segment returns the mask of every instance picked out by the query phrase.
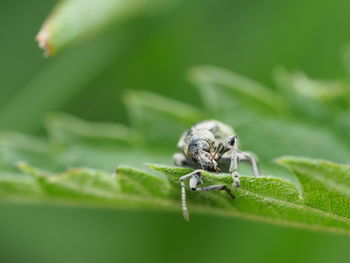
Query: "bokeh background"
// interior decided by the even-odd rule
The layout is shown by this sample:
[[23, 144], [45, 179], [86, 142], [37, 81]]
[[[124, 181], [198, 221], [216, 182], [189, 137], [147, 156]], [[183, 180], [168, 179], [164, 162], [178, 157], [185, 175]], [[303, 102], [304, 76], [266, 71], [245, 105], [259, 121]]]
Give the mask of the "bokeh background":
[[[292, 70], [299, 69], [316, 78], [327, 78], [347, 79], [347, 73], [342, 60], [342, 52], [350, 41], [350, 2], [343, 0], [280, 1], [272, 0], [261, 1], [203, 0], [184, 1], [171, 11], [157, 17], [139, 18], [132, 22], [123, 25], [122, 34], [113, 27], [93, 38], [72, 47], [46, 60], [34, 41], [34, 37], [56, 1], [29, 0], [20, 2], [12, 1], [0, 1], [0, 129], [12, 130], [41, 135], [45, 133], [42, 124], [43, 115], [51, 111], [64, 111], [88, 120], [128, 123], [125, 106], [121, 103], [121, 95], [124, 90], [137, 89], [148, 90], [195, 105], [201, 104], [197, 92], [188, 81], [186, 75], [187, 69], [195, 65], [210, 64], [230, 69], [268, 85], [272, 84], [271, 71], [280, 65]], [[140, 211], [122, 211], [102, 209], [1, 204], [0, 209], [0, 262], [252, 262], [349, 262], [348, 237], [297, 230], [236, 219], [217, 218], [212, 216], [194, 215], [191, 223], [185, 223], [176, 214]]]

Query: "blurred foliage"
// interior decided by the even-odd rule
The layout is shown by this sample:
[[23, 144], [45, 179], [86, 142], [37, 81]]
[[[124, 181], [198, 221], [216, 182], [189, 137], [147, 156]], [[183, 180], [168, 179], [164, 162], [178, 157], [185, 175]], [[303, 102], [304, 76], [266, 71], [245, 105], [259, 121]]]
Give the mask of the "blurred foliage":
[[123, 0], [119, 1], [111, 0], [61, 0], [44, 24], [36, 38], [40, 47], [44, 49], [47, 56], [51, 56], [68, 45], [82, 38], [95, 34], [112, 23], [118, 23], [131, 17], [144, 14], [149, 15], [163, 11], [176, 1], [139, 0], [129, 1]]
[[[245, 108], [239, 107], [242, 117], [236, 112], [232, 117], [212, 115], [213, 109], [221, 108], [204, 101], [207, 111], [203, 117], [224, 118], [240, 133], [243, 148], [257, 153], [262, 161], [264, 173], [278, 174], [295, 182], [285, 171], [271, 164], [271, 158], [285, 154], [300, 155], [348, 163], [349, 119], [347, 83], [349, 72], [349, 52], [345, 53], [343, 62], [339, 58], [350, 38], [348, 10], [350, 3], [344, 0], [300, 1], [256, 1], [204, 0], [184, 1], [173, 10], [151, 17], [132, 17], [119, 24], [111, 25], [96, 36], [69, 47], [52, 59], [45, 60], [33, 40], [56, 1], [29, 0], [21, 3], [5, 1], [0, 4], [0, 26], [2, 34], [0, 45], [1, 92], [0, 101], [0, 129], [42, 134], [41, 121], [49, 111], [64, 111], [90, 121], [131, 123], [136, 128], [132, 115], [137, 117], [140, 111], [130, 112], [127, 119], [127, 108], [122, 103], [123, 89], [145, 89], [187, 103], [194, 107], [201, 108], [198, 90], [191, 89], [184, 72], [195, 65], [210, 64], [236, 71], [262, 83], [270, 90], [279, 90], [288, 100], [288, 106], [276, 117], [268, 104], [263, 111], [267, 120], [245, 119]], [[237, 220], [193, 214], [192, 224], [185, 224], [174, 214], [141, 211], [131, 212], [48, 206], [2, 205], [0, 223], [0, 259], [5, 262], [97, 262], [141, 262], [207, 262], [232, 260], [250, 262], [348, 262], [348, 238], [288, 229]], [[65, 170], [64, 165], [55, 166], [46, 157], [55, 153], [61, 164], [72, 166], [83, 166], [85, 161], [77, 157], [78, 150], [67, 140], [81, 138], [80, 147], [87, 140], [95, 140], [97, 145], [113, 140], [113, 148], [121, 139], [109, 135], [115, 128], [107, 124], [107, 131], [99, 138], [86, 138], [86, 134], [75, 134], [77, 129], [65, 130], [70, 136], [48, 135], [55, 140], [48, 152], [46, 139], [21, 134], [2, 132], [1, 149], [16, 149], [15, 153], [9, 151], [5, 159], [13, 162], [20, 153], [31, 165], [42, 164], [45, 172], [54, 169], [56, 174]], [[104, 154], [106, 146], [101, 147], [101, 156], [96, 160], [86, 148], [84, 155], [95, 166], [112, 173], [119, 161], [126, 164], [150, 162], [169, 163], [179, 132], [188, 127], [185, 119], [181, 127], [169, 126], [170, 136], [161, 137], [162, 145], [151, 150], [140, 141], [141, 151], [125, 146], [123, 150], [133, 152], [132, 156]], [[139, 138], [137, 134], [154, 128], [138, 121], [139, 132], [130, 131], [133, 138]], [[165, 109], [161, 119], [168, 120], [170, 109]], [[65, 160], [60, 154], [64, 149], [70, 153]], [[117, 130], [124, 134], [130, 130], [117, 126]], [[94, 123], [91, 130], [100, 130], [99, 123]], [[244, 102], [253, 104], [255, 98], [246, 98]], [[272, 85], [271, 70], [278, 85]], [[7, 167], [13, 173], [18, 173], [16, 167]], [[305, 79], [306, 75], [322, 80]], [[274, 67], [282, 64], [287, 70]], [[139, 109], [146, 110], [142, 102]], [[79, 127], [85, 123], [77, 121]], [[342, 63], [346, 64], [345, 72]]]

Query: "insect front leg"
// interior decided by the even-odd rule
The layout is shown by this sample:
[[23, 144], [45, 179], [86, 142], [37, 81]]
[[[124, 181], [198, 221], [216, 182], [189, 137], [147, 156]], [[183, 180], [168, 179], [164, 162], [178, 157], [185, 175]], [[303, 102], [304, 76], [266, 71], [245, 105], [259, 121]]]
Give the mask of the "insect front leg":
[[193, 191], [205, 191], [220, 190], [224, 190], [231, 198], [235, 198], [235, 197], [227, 186], [223, 184], [206, 186], [204, 187], [196, 187], [199, 185], [203, 183], [202, 179], [200, 175], [195, 175], [191, 177], [190, 182], [190, 189]]
[[192, 176], [196, 175], [200, 176], [201, 174], [200, 170], [196, 170], [188, 174], [181, 177], [180, 176], [181, 192], [182, 206], [183, 216], [186, 221], [189, 221], [189, 217], [186, 200], [186, 192], [185, 183], [184, 181], [188, 178], [192, 177]]
[[235, 198], [235, 197], [227, 186], [223, 184], [217, 185], [213, 185], [202, 187], [197, 187], [201, 184], [203, 184], [202, 175], [201, 170], [197, 170], [193, 172], [180, 178], [182, 193], [182, 207], [184, 219], [188, 221], [189, 220], [189, 216], [186, 201], [186, 195], [184, 179], [185, 180], [190, 177], [189, 185], [191, 190], [194, 191], [204, 191], [221, 190], [225, 191], [231, 198]]
[[227, 159], [223, 157], [225, 153], [231, 150], [230, 165], [229, 172], [231, 172], [233, 181], [233, 186], [236, 191], [240, 184], [239, 174], [237, 170], [238, 168], [238, 138], [236, 135], [232, 135], [223, 140], [218, 146], [216, 150], [213, 155], [215, 160], [220, 160]]
[[233, 186], [236, 191], [239, 186], [240, 186], [240, 180], [238, 170], [237, 172], [238, 166], [238, 151], [236, 145], [232, 150], [231, 160], [230, 167], [229, 171], [231, 172], [233, 181]]

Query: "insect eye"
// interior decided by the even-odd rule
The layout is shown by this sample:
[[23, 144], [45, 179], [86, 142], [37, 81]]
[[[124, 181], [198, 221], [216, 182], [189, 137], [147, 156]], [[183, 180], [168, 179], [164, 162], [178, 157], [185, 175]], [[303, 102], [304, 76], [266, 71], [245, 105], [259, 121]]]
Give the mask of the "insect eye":
[[233, 136], [230, 141], [229, 144], [232, 146], [236, 143], [237, 137], [238, 136]]

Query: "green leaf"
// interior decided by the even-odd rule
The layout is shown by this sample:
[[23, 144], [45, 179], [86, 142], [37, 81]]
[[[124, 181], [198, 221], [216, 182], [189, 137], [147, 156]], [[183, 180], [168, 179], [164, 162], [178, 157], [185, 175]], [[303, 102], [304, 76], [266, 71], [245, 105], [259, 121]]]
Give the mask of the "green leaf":
[[119, 124], [103, 123], [93, 123], [84, 121], [70, 115], [61, 113], [55, 113], [47, 116], [46, 121], [46, 125], [51, 139], [51, 143], [58, 145], [69, 145], [73, 143], [86, 144], [90, 144], [96, 147], [109, 147], [128, 146], [141, 143], [142, 137], [138, 132], [131, 128]]
[[199, 109], [193, 106], [171, 99], [150, 92], [140, 91], [130, 91], [124, 94], [124, 100], [132, 124], [137, 130], [146, 135], [145, 138], [149, 143], [156, 147], [167, 145], [176, 145], [179, 135], [186, 129], [195, 123], [206, 118], [206, 115]]
[[36, 201], [40, 199], [42, 195], [41, 189], [34, 178], [27, 176], [19, 174], [14, 174], [1, 172], [0, 177], [0, 200], [5, 201], [11, 201], [16, 200], [19, 202], [25, 202], [29, 199], [30, 200], [36, 200]]
[[[349, 233], [350, 222], [349, 215], [345, 216], [324, 209], [323, 203], [313, 207], [305, 198], [303, 191], [303, 196], [295, 185], [279, 178], [267, 177], [256, 178], [250, 177], [241, 177], [242, 186], [236, 194], [237, 198], [232, 203], [230, 208], [224, 207], [224, 211], [219, 211], [232, 216], [236, 216], [297, 227], [343, 233]], [[155, 165], [150, 165], [150, 167], [167, 175], [173, 183], [181, 176], [189, 172], [189, 169], [177, 168]], [[231, 183], [231, 176], [223, 174], [214, 174], [205, 172], [205, 180], [216, 182]], [[327, 203], [327, 199], [319, 199], [319, 203], [323, 202]], [[220, 208], [220, 204], [216, 203], [214, 210]], [[349, 166], [345, 170], [350, 173]], [[199, 194], [194, 192], [191, 197]]]
[[324, 123], [324, 121], [332, 119], [332, 115], [334, 115], [334, 111], [340, 111], [344, 110], [344, 106], [348, 105], [346, 94], [348, 93], [349, 89], [348, 85], [342, 81], [337, 80], [333, 81], [329, 80], [316, 80], [310, 78], [301, 72], [295, 72], [291, 73], [282, 68], [278, 68], [273, 72], [273, 76], [278, 88], [290, 105], [290, 107], [298, 119], [312, 119], [321, 123]]
[[[278, 114], [286, 110], [286, 105], [282, 97], [261, 84], [230, 71], [211, 66], [194, 67], [190, 72], [190, 78], [199, 88], [204, 100], [205, 105], [210, 106], [215, 112], [222, 107], [228, 107], [235, 108], [237, 111], [243, 105], [254, 108], [259, 111], [263, 110], [274, 114]], [[229, 99], [224, 101], [222, 100], [224, 96], [214, 96], [218, 89], [226, 95]], [[236, 97], [235, 100], [231, 98]]]
[[[21, 164], [20, 168], [29, 175], [25, 176], [0, 177], [0, 199], [22, 199], [30, 201], [86, 206], [141, 208], [155, 208], [165, 210], [175, 210], [180, 212], [181, 207], [179, 177], [188, 173], [189, 169], [150, 164], [149, 167], [165, 175], [166, 177], [122, 166], [117, 169], [117, 175], [89, 169], [71, 169], [63, 173], [49, 175], [25, 164]], [[329, 209], [329, 200], [317, 197], [313, 199], [314, 192], [307, 192], [304, 187], [301, 193], [293, 183], [283, 179], [266, 176], [258, 178], [242, 176], [241, 180], [242, 184], [241, 188], [235, 193], [236, 199], [232, 199], [222, 192], [188, 192], [188, 205], [191, 213], [200, 212], [244, 218], [302, 228], [350, 234], [350, 221], [347, 214], [341, 213], [349, 207], [341, 207], [345, 204], [339, 198], [334, 200], [340, 208], [336, 210]], [[232, 181], [231, 176], [227, 174], [216, 174], [203, 172], [205, 184], [222, 183], [230, 185]], [[338, 165], [333, 165], [333, 169], [344, 174], [349, 177], [350, 173], [349, 168]], [[344, 196], [348, 194], [342, 189], [335, 188], [334, 192]], [[303, 160], [302, 164], [313, 166], [315, 161], [309, 161]], [[326, 163], [327, 169], [332, 165]], [[292, 160], [299, 164], [298, 159]], [[284, 159], [285, 164], [290, 159]], [[314, 176], [303, 171], [308, 176]], [[347, 204], [350, 198], [347, 196]], [[305, 183], [301, 182], [303, 188]]]
[[160, 160], [164, 161], [164, 155], [153, 149], [146, 149], [145, 141], [145, 137], [134, 129], [121, 124], [101, 123], [93, 123], [84, 121], [66, 114], [60, 114], [56, 113], [48, 115], [45, 123], [48, 130], [51, 146], [51, 152], [56, 163], [61, 167], [61, 171], [70, 167], [85, 167], [104, 170], [109, 172], [113, 172], [118, 164], [132, 165], [142, 167], [145, 162], [150, 161], [149, 156], [153, 156], [154, 161]]
[[345, 165], [341, 165], [327, 161], [319, 160], [313, 160], [301, 158], [286, 157], [278, 160], [278, 162], [290, 169], [291, 172], [296, 175], [300, 182], [304, 201], [308, 206], [322, 210], [330, 213], [349, 218], [350, 216], [350, 166]]
[[127, 193], [131, 193], [136, 194], [141, 196], [156, 197], [167, 197], [169, 193], [170, 187], [168, 181], [164, 178], [148, 173], [128, 167], [124, 166], [119, 166], [117, 169], [117, 178], [120, 183], [122, 190], [122, 192]]
[[[243, 189], [253, 192], [257, 194], [274, 198], [277, 198], [285, 201], [296, 202], [296, 203], [300, 202], [300, 194], [296, 187], [290, 181], [284, 180], [280, 178], [276, 178], [269, 176], [259, 178], [244, 176], [241, 183]], [[149, 167], [166, 175], [175, 188], [179, 188], [179, 178], [193, 171], [193, 169], [186, 168], [172, 167], [161, 165], [152, 164], [148, 164]], [[217, 183], [232, 184], [232, 179], [231, 175], [227, 174], [223, 174], [211, 173], [203, 171], [206, 180], [213, 183]]]
[[18, 172], [16, 165], [20, 162], [27, 162], [33, 164], [31, 165], [39, 166], [43, 169], [51, 169], [57, 165], [53, 162], [51, 154], [48, 143], [43, 139], [32, 136], [26, 135], [10, 132], [4, 132], [0, 134], [0, 171], [4, 171], [14, 173]]
[[116, 1], [114, 0], [62, 0], [55, 8], [45, 22], [37, 36], [37, 40], [41, 48], [45, 49], [45, 53], [50, 56], [54, 54], [68, 45], [75, 41], [86, 37], [104, 28], [112, 23], [122, 23], [122, 22], [140, 15], [151, 15], [162, 11], [178, 1], [140, 0], [131, 1], [123, 0]]
[[52, 174], [48, 174], [33, 167], [27, 164], [23, 163], [18, 166], [26, 175], [0, 175], [0, 200], [5, 201], [27, 201], [67, 205], [89, 206], [100, 207], [121, 207], [130, 208], [135, 207], [139, 208], [154, 207], [170, 210], [174, 209], [174, 203], [168, 198], [169, 186], [166, 179], [159, 176], [143, 172], [132, 168], [124, 167], [118, 167], [118, 174], [109, 174], [104, 172], [91, 169], [81, 168], [70, 169], [62, 173]]

